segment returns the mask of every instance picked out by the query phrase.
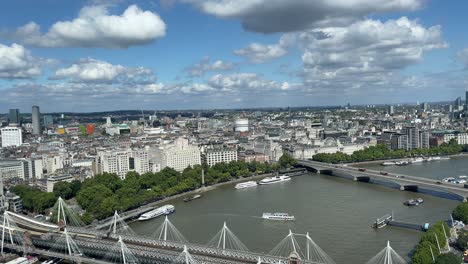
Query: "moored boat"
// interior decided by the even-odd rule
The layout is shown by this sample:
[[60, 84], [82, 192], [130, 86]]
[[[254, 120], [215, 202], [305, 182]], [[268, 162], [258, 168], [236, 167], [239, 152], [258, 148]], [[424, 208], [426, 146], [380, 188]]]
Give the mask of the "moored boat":
[[189, 197], [183, 199], [184, 202], [188, 202], [198, 199], [202, 197], [202, 195], [199, 194]]
[[418, 199], [410, 199], [404, 202], [404, 205], [411, 206], [417, 206], [423, 203], [425, 201], [421, 198], [416, 198]]
[[263, 213], [262, 217], [263, 219], [272, 220], [287, 220], [285, 221], [295, 220], [295, 217], [290, 215], [287, 213]]
[[263, 179], [262, 180], [258, 182], [258, 184], [263, 185], [271, 184], [276, 183], [292, 180], [291, 179], [290, 177], [285, 175], [281, 175], [281, 176], [268, 177]]
[[246, 181], [248, 182], [239, 183], [235, 185], [235, 189], [241, 189], [257, 186], [257, 182], [253, 181]]
[[387, 162], [389, 161], [381, 163], [382, 166], [389, 166], [396, 165], [396, 163], [394, 162]]
[[149, 220], [162, 215], [167, 215], [172, 213], [175, 211], [175, 207], [172, 205], [165, 205], [158, 208], [152, 210], [141, 215], [138, 219], [140, 221], [142, 221]]

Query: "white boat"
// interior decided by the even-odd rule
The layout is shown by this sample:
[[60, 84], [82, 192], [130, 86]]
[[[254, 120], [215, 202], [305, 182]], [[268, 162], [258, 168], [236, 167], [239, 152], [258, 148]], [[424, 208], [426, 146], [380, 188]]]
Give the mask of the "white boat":
[[163, 215], [167, 215], [172, 213], [175, 211], [175, 207], [172, 205], [165, 205], [161, 207], [160, 207], [145, 213], [141, 215], [138, 219], [139, 221], [143, 221], [155, 218], [156, 217]]
[[413, 163], [419, 163], [424, 161], [424, 159], [422, 158], [416, 158], [412, 159], [408, 162]]
[[468, 176], [464, 175], [458, 176], [459, 179], [464, 179], [468, 178]]
[[257, 186], [257, 182], [253, 181], [249, 181], [245, 182], [239, 183], [235, 185], [235, 189], [241, 189]]
[[380, 164], [383, 166], [387, 166], [396, 165], [396, 163], [394, 162], [384, 162]]
[[258, 184], [263, 185], [271, 184], [276, 183], [292, 180], [291, 179], [289, 176], [282, 175], [280, 176], [269, 177], [262, 179], [262, 180], [258, 182]]
[[284, 220], [288, 221], [289, 220], [295, 220], [295, 217], [293, 216], [291, 216], [287, 213], [263, 213], [262, 217], [263, 219], [274, 220]]

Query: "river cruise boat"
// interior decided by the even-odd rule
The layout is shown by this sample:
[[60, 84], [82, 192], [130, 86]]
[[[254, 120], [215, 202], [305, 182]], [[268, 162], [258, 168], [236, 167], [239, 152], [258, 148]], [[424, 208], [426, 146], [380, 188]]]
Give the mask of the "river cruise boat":
[[396, 163], [394, 162], [389, 161], [381, 163], [382, 166], [389, 166], [396, 165]]
[[258, 182], [258, 184], [263, 185], [271, 184], [276, 183], [292, 180], [291, 179], [290, 177], [285, 175], [281, 175], [281, 176], [268, 177], [263, 179], [262, 180]]
[[188, 202], [198, 199], [202, 197], [202, 195], [199, 194], [189, 197], [183, 199], [184, 202]]
[[246, 188], [253, 187], [257, 186], [257, 182], [253, 181], [249, 181], [245, 182], [239, 183], [235, 185], [235, 189], [242, 189]]
[[141, 215], [138, 219], [139, 221], [143, 221], [152, 219], [162, 215], [167, 215], [172, 213], [175, 211], [175, 207], [172, 205], [165, 205], [161, 207], [160, 207], [145, 213]]
[[263, 213], [262, 217], [263, 219], [272, 220], [279, 220], [290, 221], [295, 220], [295, 217], [290, 215], [287, 213]]
[[404, 205], [409, 206], [417, 206], [423, 203], [425, 201], [421, 198], [416, 198], [418, 199], [411, 199], [404, 202]]

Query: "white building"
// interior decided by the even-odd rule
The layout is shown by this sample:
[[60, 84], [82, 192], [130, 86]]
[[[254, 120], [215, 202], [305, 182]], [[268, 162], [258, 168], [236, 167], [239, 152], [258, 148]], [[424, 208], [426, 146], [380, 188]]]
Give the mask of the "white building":
[[64, 175], [53, 176], [48, 178], [47, 179], [47, 192], [53, 192], [54, 185], [59, 182], [63, 181], [67, 182], [71, 182], [75, 179], [71, 176], [73, 175], [66, 174]]
[[3, 178], [3, 179], [14, 178], [18, 178], [25, 179], [25, 174], [23, 162], [19, 160], [1, 160], [0, 163], [0, 171]]
[[249, 130], [249, 120], [244, 118], [240, 118], [242, 119], [236, 119], [234, 123], [234, 130], [237, 132], [248, 132]]
[[46, 172], [49, 174], [55, 173], [58, 170], [63, 168], [64, 166], [64, 159], [62, 155], [56, 154], [47, 154], [42, 157], [43, 164], [43, 168], [45, 168]]
[[131, 152], [131, 157], [129, 158], [130, 164], [130, 170], [134, 170], [136, 172], [141, 175], [150, 171], [150, 167], [149, 163], [148, 152], [143, 150], [139, 150]]
[[368, 147], [373, 144], [352, 144], [342, 145], [337, 139], [334, 144], [333, 139], [330, 139], [325, 141], [323, 145], [319, 147], [315, 146], [297, 145], [285, 147], [284, 150], [286, 152], [294, 158], [302, 160], [309, 159], [313, 158], [314, 155], [323, 153], [327, 153], [331, 154], [339, 152], [350, 155], [354, 153], [355, 151], [362, 150]]
[[257, 153], [261, 153], [269, 156], [269, 160], [276, 163], [283, 154], [283, 150], [282, 147], [279, 143], [269, 140], [264, 140], [262, 141], [255, 141], [254, 144], [253, 150]]
[[432, 134], [433, 136], [442, 138], [444, 143], [449, 143], [451, 139], [456, 139], [458, 143], [464, 145], [464, 144], [468, 144], [468, 133], [464, 132], [457, 131], [451, 130], [444, 130], [442, 131], [432, 131]]
[[15, 147], [19, 146], [23, 143], [22, 138], [22, 129], [18, 127], [5, 127], [0, 129], [1, 133], [2, 145], [2, 147]]
[[164, 169], [166, 167], [170, 167], [178, 171], [182, 171], [189, 166], [192, 166], [201, 164], [201, 157], [199, 148], [197, 146], [189, 144], [187, 139], [183, 138], [178, 138], [171, 144], [163, 145], [156, 149], [152, 149], [152, 155], [151, 159], [156, 163], [160, 164], [160, 169]]
[[122, 150], [118, 151], [114, 150], [107, 150], [103, 151], [98, 151], [96, 159], [97, 169], [96, 173], [98, 174], [106, 172], [107, 173], [114, 173], [118, 175], [121, 179], [125, 179], [127, 172], [134, 171], [140, 174], [146, 173], [150, 171], [148, 156], [147, 152], [143, 150], [138, 150], [134, 151], [130, 150]]
[[215, 164], [225, 162], [223, 163], [228, 163], [232, 161], [237, 161], [238, 159], [237, 150], [232, 148], [220, 148], [218, 149], [210, 149], [205, 152], [204, 156], [205, 162], [206, 162], [208, 166], [212, 166]]

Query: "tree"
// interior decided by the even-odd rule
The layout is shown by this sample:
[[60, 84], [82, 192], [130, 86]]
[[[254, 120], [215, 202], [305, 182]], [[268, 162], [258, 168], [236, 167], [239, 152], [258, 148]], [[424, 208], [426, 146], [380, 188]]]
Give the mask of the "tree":
[[468, 249], [468, 232], [463, 230], [459, 235], [456, 244], [456, 246], [459, 250], [464, 251], [467, 249]]
[[461, 262], [461, 257], [458, 256], [451, 252], [449, 253], [439, 255], [436, 259], [435, 264], [460, 264]]
[[57, 198], [60, 197], [61, 197], [64, 199], [68, 199], [72, 198], [73, 194], [73, 190], [70, 183], [64, 181], [60, 181], [62, 182], [55, 183], [53, 188], [53, 192]]
[[453, 218], [457, 220], [463, 221], [464, 223], [468, 223], [468, 203], [466, 202], [464, 202], [456, 206], [452, 213]]
[[93, 217], [89, 212], [85, 212], [81, 217], [81, 219], [85, 225], [88, 225], [92, 223], [93, 221]]
[[297, 164], [297, 161], [290, 155], [286, 153], [280, 157], [279, 162], [278, 162], [281, 168], [288, 168]]

